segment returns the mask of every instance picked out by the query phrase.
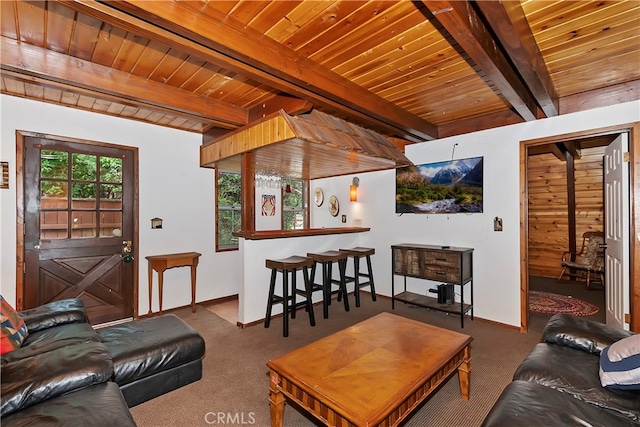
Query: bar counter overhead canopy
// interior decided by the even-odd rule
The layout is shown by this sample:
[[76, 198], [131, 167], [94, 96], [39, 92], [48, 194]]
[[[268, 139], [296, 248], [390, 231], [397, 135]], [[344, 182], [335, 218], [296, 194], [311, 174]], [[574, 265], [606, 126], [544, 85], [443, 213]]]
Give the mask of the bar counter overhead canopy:
[[200, 150], [200, 163], [202, 167], [218, 168], [222, 170], [240, 172], [242, 168], [242, 154], [251, 153], [254, 171], [267, 171], [289, 177], [309, 180], [349, 174], [383, 170], [412, 165], [411, 161], [387, 138], [377, 133], [316, 110], [295, 116], [288, 115], [284, 110], [281, 110], [202, 146]]

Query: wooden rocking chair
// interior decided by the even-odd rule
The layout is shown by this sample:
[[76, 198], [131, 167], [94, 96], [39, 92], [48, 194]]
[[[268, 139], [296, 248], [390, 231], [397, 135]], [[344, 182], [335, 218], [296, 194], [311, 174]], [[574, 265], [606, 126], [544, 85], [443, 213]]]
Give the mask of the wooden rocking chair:
[[590, 231], [583, 234], [582, 247], [578, 253], [564, 252], [562, 256], [562, 271], [558, 279], [561, 280], [565, 274], [576, 277], [585, 277], [586, 281], [586, 287], [589, 288], [593, 274], [597, 274], [604, 287], [604, 250], [602, 246], [604, 243], [604, 233]]

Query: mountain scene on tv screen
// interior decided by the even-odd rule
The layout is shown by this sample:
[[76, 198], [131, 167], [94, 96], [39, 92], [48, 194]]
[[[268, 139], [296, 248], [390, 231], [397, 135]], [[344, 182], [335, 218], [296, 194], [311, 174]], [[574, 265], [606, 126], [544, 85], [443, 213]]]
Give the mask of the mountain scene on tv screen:
[[400, 168], [396, 170], [396, 213], [480, 213], [483, 209], [483, 157], [476, 157]]

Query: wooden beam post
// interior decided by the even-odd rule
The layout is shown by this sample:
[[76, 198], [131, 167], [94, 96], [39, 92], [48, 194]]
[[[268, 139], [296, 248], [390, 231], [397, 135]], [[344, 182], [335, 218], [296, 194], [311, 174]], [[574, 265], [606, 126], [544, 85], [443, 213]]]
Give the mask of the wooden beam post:
[[241, 175], [242, 197], [242, 231], [255, 231], [255, 181], [255, 175], [254, 156], [253, 152], [241, 153]]

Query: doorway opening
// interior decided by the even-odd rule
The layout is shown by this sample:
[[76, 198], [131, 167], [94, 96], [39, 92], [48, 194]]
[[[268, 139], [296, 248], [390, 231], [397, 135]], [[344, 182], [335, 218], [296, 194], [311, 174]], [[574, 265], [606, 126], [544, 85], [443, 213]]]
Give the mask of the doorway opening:
[[[567, 216], [567, 224], [571, 216], [573, 224], [564, 226], [566, 233], [564, 238], [556, 236], [555, 240], [547, 238], [546, 244], [537, 246], [536, 237], [531, 244], [530, 234], [548, 233], [550, 229], [557, 233], [559, 226], [554, 221], [552, 213], [538, 223], [540, 231], [530, 224], [530, 219], [536, 212], [530, 212], [533, 197], [542, 197], [547, 189], [538, 191], [541, 195], [535, 196], [536, 189], [529, 189], [529, 181], [535, 178], [541, 187], [549, 186], [548, 178], [554, 174], [563, 176], [564, 180], [575, 185], [575, 176], [567, 177], [565, 172], [571, 170], [575, 173], [577, 169], [573, 164], [569, 169], [564, 163], [561, 167], [561, 173], [543, 168], [532, 178], [529, 171], [530, 160], [538, 156], [546, 155], [547, 159], [554, 156], [560, 161], [573, 162], [585, 153], [599, 158], [607, 144], [621, 134], [630, 134], [629, 144], [631, 163], [639, 155], [631, 148], [639, 136], [633, 124], [631, 124], [525, 141], [521, 141], [520, 160], [521, 210], [521, 331], [527, 332], [532, 320], [529, 308], [529, 291], [532, 290], [530, 276], [545, 275], [552, 280], [557, 280], [561, 270], [561, 252], [569, 250], [578, 245], [578, 234], [576, 224], [583, 222], [601, 223], [604, 227], [604, 208], [600, 217], [596, 214], [587, 214], [588, 209], [584, 209], [582, 220], [577, 210], [582, 204], [576, 205], [575, 188], [568, 192], [566, 183], [559, 190], [566, 194], [561, 203]], [[632, 329], [638, 309], [634, 303], [640, 283], [634, 280], [637, 266], [630, 262], [629, 301], [629, 314], [627, 321]], [[590, 166], [586, 170], [593, 170], [593, 174], [601, 176], [596, 179], [597, 185], [589, 184], [587, 179], [581, 191], [591, 191], [593, 196], [598, 196], [602, 204], [603, 194], [602, 166]], [[626, 196], [630, 198], [630, 206], [635, 203], [632, 183]], [[632, 182], [639, 172], [632, 167], [629, 172]], [[638, 251], [638, 243], [632, 240], [631, 254]], [[538, 260], [541, 252], [550, 252], [546, 260]], [[627, 231], [635, 230], [636, 221], [632, 220]], [[550, 204], [554, 196], [547, 195], [545, 203]], [[549, 263], [555, 264], [558, 271], [556, 275]], [[589, 172], [579, 171], [583, 176], [589, 177]], [[572, 200], [567, 196], [573, 193]], [[631, 216], [628, 210], [625, 215]], [[545, 216], [538, 213], [539, 218]], [[530, 190], [534, 195], [530, 197]]]
[[[529, 256], [528, 268], [529, 286], [529, 296], [545, 296], [552, 300], [558, 295], [570, 297], [567, 301], [581, 301], [597, 306], [597, 311], [588, 311], [588, 319], [605, 323], [605, 305], [604, 284], [600, 281], [590, 280], [588, 288], [583, 277], [564, 275], [561, 279], [563, 258], [579, 262], [582, 257], [575, 257], [582, 247], [584, 232], [603, 232], [604, 221], [603, 172], [603, 159], [605, 148], [615, 139], [615, 135], [603, 135], [529, 147], [527, 154], [528, 224], [528, 239], [527, 244]], [[530, 308], [531, 322], [544, 324], [553, 311], [551, 306], [544, 314]], [[569, 269], [564, 273], [577, 274], [576, 270]], [[593, 259], [598, 263], [603, 263], [603, 259]]]

